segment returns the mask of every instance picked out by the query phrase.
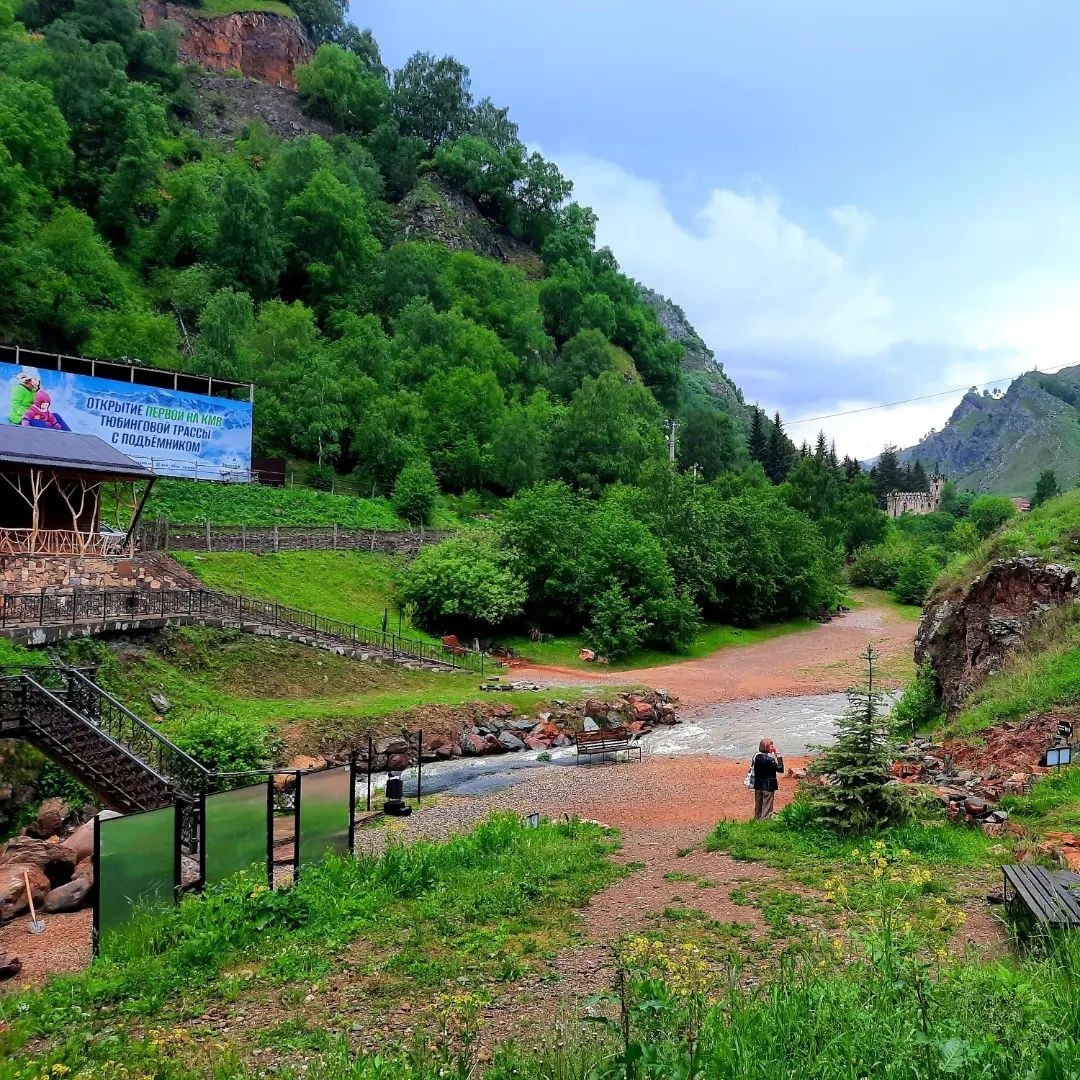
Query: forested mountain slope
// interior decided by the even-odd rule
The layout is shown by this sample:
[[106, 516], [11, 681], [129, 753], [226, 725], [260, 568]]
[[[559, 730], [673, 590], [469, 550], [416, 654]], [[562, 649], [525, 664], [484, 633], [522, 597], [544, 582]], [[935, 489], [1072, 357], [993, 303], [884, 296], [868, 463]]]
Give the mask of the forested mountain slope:
[[[593, 212], [571, 202], [572, 187], [553, 164], [526, 150], [506, 109], [472, 96], [468, 69], [452, 58], [417, 54], [393, 74], [385, 69], [371, 35], [343, 22], [341, 0], [298, 0], [292, 7], [316, 51], [294, 70], [305, 114], [324, 134], [281, 138], [299, 128], [280, 95], [244, 94], [176, 63], [177, 27], [167, 19], [141, 20], [134, 0], [0, 0], [0, 322], [0, 337], [30, 345], [150, 363], [257, 381], [255, 447], [355, 475], [365, 491], [389, 492], [407, 463], [431, 466], [442, 490], [509, 493], [555, 477], [595, 494], [614, 482], [633, 482], [645, 464], [665, 458], [664, 424], [673, 415], [706, 480], [745, 463], [745, 412], [737, 392], [709, 356], [707, 377], [683, 378], [684, 341], [698, 363], [708, 351], [669, 304], [645, 299], [608, 250], [595, 248]], [[238, 132], [247, 100], [256, 123]], [[155, 3], [166, 15], [197, 6]], [[215, 0], [204, 0], [204, 11], [224, 10]]]
[[1053, 470], [1062, 487], [1072, 487], [1080, 476], [1080, 366], [1063, 369], [1055, 374], [1028, 372], [1012, 382], [1004, 396], [972, 390], [966, 394], [942, 430], [928, 434], [919, 444], [902, 452], [901, 459], [934, 464], [961, 487], [1013, 496], [1030, 496], [1042, 471]]

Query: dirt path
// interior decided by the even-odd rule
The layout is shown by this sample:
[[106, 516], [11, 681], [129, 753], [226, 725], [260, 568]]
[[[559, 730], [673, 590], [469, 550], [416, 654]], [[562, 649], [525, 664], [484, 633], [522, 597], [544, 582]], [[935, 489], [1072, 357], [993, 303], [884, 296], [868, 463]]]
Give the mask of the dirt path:
[[686, 708], [720, 702], [752, 700], [768, 697], [816, 694], [845, 690], [864, 676], [857, 656], [870, 642], [881, 655], [887, 679], [889, 667], [907, 661], [911, 654], [916, 624], [892, 608], [879, 603], [870, 603], [829, 622], [752, 645], [724, 649], [708, 657], [626, 672], [607, 671], [602, 668], [586, 672], [564, 667], [523, 664], [513, 668], [514, 678], [549, 686], [625, 684], [630, 681], [667, 689], [677, 696]]

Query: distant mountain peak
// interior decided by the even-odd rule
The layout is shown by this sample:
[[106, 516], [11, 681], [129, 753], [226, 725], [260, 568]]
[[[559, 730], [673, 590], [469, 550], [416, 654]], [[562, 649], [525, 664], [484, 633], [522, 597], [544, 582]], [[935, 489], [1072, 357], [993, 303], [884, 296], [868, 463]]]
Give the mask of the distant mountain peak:
[[1030, 371], [1013, 380], [1003, 395], [973, 388], [965, 394], [942, 429], [928, 434], [918, 444], [901, 452], [901, 461], [919, 460], [937, 466], [962, 488], [1013, 496], [1029, 496], [1041, 471], [1052, 468], [1063, 487], [1075, 485], [1080, 478], [1080, 365], [1051, 374]]

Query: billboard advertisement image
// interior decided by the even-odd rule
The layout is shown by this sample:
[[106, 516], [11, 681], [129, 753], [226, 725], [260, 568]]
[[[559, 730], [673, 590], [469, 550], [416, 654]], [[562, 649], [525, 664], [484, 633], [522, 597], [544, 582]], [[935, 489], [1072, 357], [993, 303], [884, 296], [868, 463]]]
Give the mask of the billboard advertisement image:
[[0, 363], [0, 405], [5, 423], [97, 436], [124, 454], [160, 475], [202, 479], [239, 481], [249, 479], [251, 465], [252, 409], [251, 402], [25, 366]]

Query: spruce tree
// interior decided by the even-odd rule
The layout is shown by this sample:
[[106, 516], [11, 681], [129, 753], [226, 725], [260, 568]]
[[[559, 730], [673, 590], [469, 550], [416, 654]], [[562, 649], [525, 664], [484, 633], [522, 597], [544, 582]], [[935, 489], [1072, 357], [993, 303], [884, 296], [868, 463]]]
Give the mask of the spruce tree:
[[764, 464], [766, 473], [774, 484], [780, 484], [785, 480], [792, 467], [795, 455], [794, 446], [784, 432], [780, 415], [777, 411], [769, 431]]
[[929, 483], [927, 475], [921, 462], [917, 460], [912, 468], [911, 479], [912, 486], [910, 490], [918, 492], [929, 492]]
[[748, 440], [748, 449], [751, 460], [759, 462], [764, 466], [766, 462], [768, 436], [765, 427], [767, 422], [761, 409], [754, 407], [751, 418], [750, 430]]
[[901, 468], [899, 463], [898, 448], [894, 445], [886, 445], [881, 454], [873, 472], [875, 491], [880, 508], [885, 509], [887, 495], [892, 492], [902, 490], [900, 485], [901, 477]]
[[848, 708], [838, 720], [836, 738], [814, 761], [811, 771], [825, 782], [810, 787], [810, 797], [818, 820], [837, 832], [854, 833], [873, 831], [905, 821], [911, 814], [911, 803], [905, 788], [892, 778], [890, 767], [898, 745], [888, 721], [883, 691], [875, 689], [873, 666], [878, 656], [871, 645], [862, 656], [868, 666], [867, 685], [848, 691]]
[[1031, 503], [1031, 508], [1036, 508], [1049, 499], [1059, 494], [1061, 490], [1058, 484], [1055, 472], [1051, 470], [1044, 470], [1039, 476]]
[[819, 430], [814, 453], [815, 459], [819, 462], [823, 462], [827, 458], [828, 450], [828, 446], [825, 434], [823, 430]]

